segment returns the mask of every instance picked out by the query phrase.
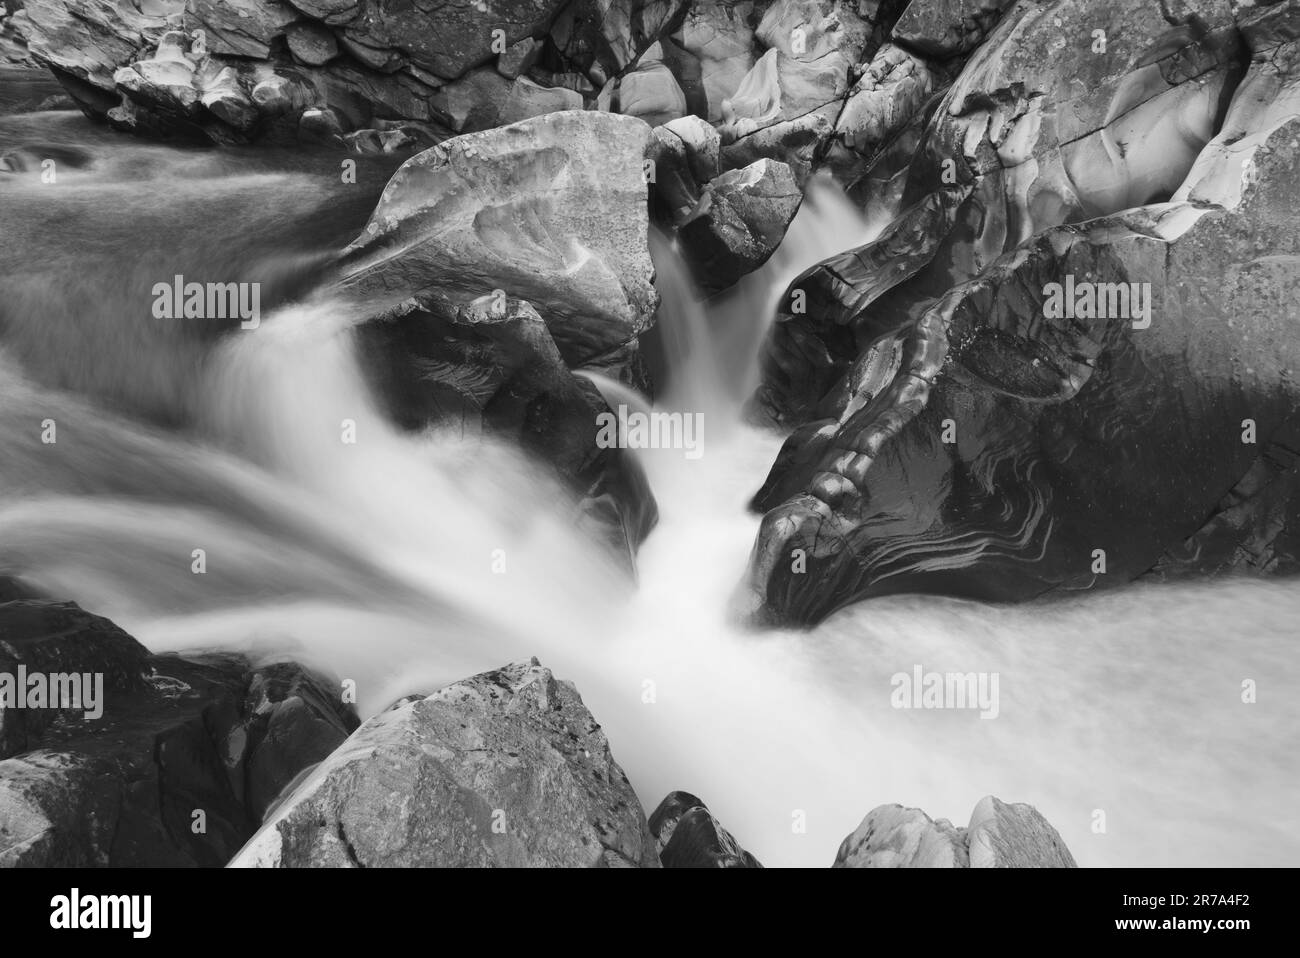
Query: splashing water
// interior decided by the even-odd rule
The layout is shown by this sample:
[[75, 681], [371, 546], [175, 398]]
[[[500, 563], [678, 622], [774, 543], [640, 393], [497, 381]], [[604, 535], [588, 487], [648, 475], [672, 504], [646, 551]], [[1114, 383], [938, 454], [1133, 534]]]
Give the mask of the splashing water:
[[[803, 268], [872, 234], [840, 196], [819, 183], [772, 261], [727, 296], [701, 305], [669, 247], [657, 247], [665, 340], [674, 378], [659, 407], [706, 415], [705, 455], [691, 460], [675, 449], [640, 452], [660, 505], [661, 523], [642, 548], [635, 589], [604, 552], [574, 531], [572, 499], [511, 449], [396, 432], [375, 409], [354, 357], [351, 314], [326, 294], [273, 311], [259, 329], [216, 337], [162, 331], [143, 318], [139, 289], [181, 267], [247, 277], [277, 256], [287, 291], [313, 270], [322, 241], [359, 228], [383, 178], [339, 208], [325, 171], [300, 158], [206, 154], [99, 138], [68, 119], [38, 115], [0, 126], [0, 143], [41, 135], [82, 147], [93, 156], [70, 191], [48, 195], [46, 236], [19, 230], [0, 239], [15, 276], [0, 281], [0, 568], [112, 618], [155, 651], [227, 647], [262, 657], [291, 656], [357, 681], [365, 714], [399, 697], [531, 655], [578, 685], [647, 808], [675, 787], [699, 793], [741, 842], [767, 864], [829, 865], [840, 841], [874, 805], [900, 801], [961, 824], [984, 793], [1037, 805], [1084, 865], [1291, 864], [1300, 850], [1293, 757], [1300, 720], [1300, 672], [1294, 646], [1300, 599], [1293, 584], [1234, 580], [1129, 590], [1012, 608], [906, 595], [853, 606], [810, 632], [747, 633], [727, 620], [727, 601], [742, 573], [758, 523], [743, 507], [769, 468], [781, 439], [743, 426], [738, 409], [754, 383], [754, 359], [779, 289]], [[1000, 714], [891, 708], [891, 677], [919, 665], [928, 671], [998, 672]], [[30, 178], [0, 180], [6, 224], [35, 216]], [[138, 222], [151, 257], [95, 236], [129, 237]], [[139, 168], [168, 183], [166, 191], [139, 188]], [[190, 574], [193, 549], [205, 549], [208, 575]], [[1259, 704], [1241, 703], [1242, 681], [1258, 683]], [[57, 444], [39, 441], [45, 419], [58, 422]], [[239, 239], [256, 208], [259, 243]], [[352, 422], [357, 442], [340, 441], [343, 422]], [[128, 329], [131, 349], [112, 348]]]

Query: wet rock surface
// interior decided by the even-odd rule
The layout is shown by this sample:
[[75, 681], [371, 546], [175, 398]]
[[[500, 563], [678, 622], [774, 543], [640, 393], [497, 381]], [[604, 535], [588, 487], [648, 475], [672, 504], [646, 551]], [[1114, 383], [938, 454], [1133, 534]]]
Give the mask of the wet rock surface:
[[[1128, 51], [1115, 42], [1106, 55], [1066, 50], [1078, 68], [1037, 74], [1059, 26], [1043, 17], [1083, 14], [1072, 4], [1016, 5], [971, 58], [934, 115], [909, 166], [902, 212], [873, 243], [814, 268], [793, 283], [767, 352], [756, 414], [795, 428], [754, 504], [767, 514], [753, 555], [744, 606], [762, 619], [810, 623], [864, 596], [916, 591], [1005, 600], [1129, 582], [1153, 569], [1288, 568], [1296, 507], [1286, 466], [1259, 458], [1270, 443], [1287, 451], [1300, 397], [1294, 387], [1296, 302], [1291, 281], [1296, 132], [1289, 126], [1293, 4], [1234, 14], [1225, 5], [1207, 4], [1198, 19], [1171, 24], [1160, 10], [1130, 4], [1110, 11], [1110, 37], [1140, 37]], [[1071, 93], [1074, 76], [1087, 76], [1082, 96]], [[1226, 518], [1199, 534], [1215, 513]]]
[[[236, 655], [154, 655], [107, 620], [85, 612], [70, 603], [18, 600], [0, 603], [0, 687], [7, 676], [28, 678], [25, 706], [0, 710], [0, 867], [207, 867], [223, 865], [253, 833], [269, 803], [299, 772], [330, 754], [358, 723], [331, 683], [291, 662], [258, 666]], [[52, 708], [33, 699], [37, 674], [54, 683], [84, 679], [77, 707]], [[98, 675], [103, 696], [88, 701]]]

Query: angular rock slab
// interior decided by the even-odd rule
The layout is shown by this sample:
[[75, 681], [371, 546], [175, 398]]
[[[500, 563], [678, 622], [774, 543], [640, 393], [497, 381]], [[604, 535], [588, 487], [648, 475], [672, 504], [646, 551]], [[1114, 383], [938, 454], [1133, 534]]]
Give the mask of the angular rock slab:
[[305, 778], [231, 864], [235, 867], [659, 867], [654, 840], [628, 780], [610, 753], [608, 742], [571, 683], [560, 681], [534, 661], [471, 677], [422, 698], [408, 699], [367, 721], [346, 743]]
[[374, 313], [416, 296], [453, 314], [457, 305], [498, 290], [531, 303], [546, 322], [567, 363], [575, 367], [631, 341], [650, 325], [657, 302], [647, 240], [648, 221], [644, 159], [650, 140], [650, 127], [635, 118], [589, 111], [568, 111], [530, 119], [494, 130], [458, 137], [413, 157], [394, 174], [364, 232], [342, 255], [343, 288]]

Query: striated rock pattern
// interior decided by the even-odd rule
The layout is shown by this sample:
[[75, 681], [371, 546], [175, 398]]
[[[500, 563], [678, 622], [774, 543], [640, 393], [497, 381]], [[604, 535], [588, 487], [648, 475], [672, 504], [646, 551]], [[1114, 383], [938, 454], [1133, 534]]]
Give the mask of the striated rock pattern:
[[[756, 414], [796, 427], [754, 504], [765, 513], [744, 597], [747, 610], [766, 620], [814, 622], [855, 598], [903, 591], [929, 591], [993, 599], [1023, 599], [1054, 590], [1105, 587], [1160, 571], [1293, 568], [1297, 499], [1288, 463], [1300, 400], [1295, 384], [1297, 161], [1293, 70], [1298, 7], [1290, 3], [1237, 11], [1209, 1], [1168, 20], [1160, 4], [1079, 5], [1017, 3], [973, 55], [926, 127], [920, 150], [908, 164], [904, 210], [873, 243], [816, 267], [794, 282], [768, 349]], [[1070, 24], [1109, 24], [1105, 50], [1059, 43]]]
[[306, 777], [231, 864], [236, 867], [457, 867], [659, 867], [656, 847], [639, 804], [604, 735], [571, 684], [559, 680], [533, 660], [476, 676], [430, 694], [407, 699], [365, 723], [352, 738]]

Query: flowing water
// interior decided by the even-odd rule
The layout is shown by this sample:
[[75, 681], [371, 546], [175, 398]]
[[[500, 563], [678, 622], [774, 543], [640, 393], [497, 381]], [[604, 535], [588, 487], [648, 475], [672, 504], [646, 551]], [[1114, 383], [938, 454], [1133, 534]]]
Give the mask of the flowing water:
[[[155, 651], [232, 647], [260, 657], [292, 656], [357, 681], [364, 713], [403, 695], [532, 655], [580, 688], [647, 809], [674, 787], [697, 793], [765, 864], [829, 865], [841, 840], [874, 805], [899, 801], [961, 824], [984, 793], [1037, 805], [1084, 865], [1292, 864], [1300, 852], [1295, 761], [1300, 710], [1296, 583], [1229, 581], [1125, 590], [1015, 608], [907, 595], [856, 605], [809, 632], [746, 632], [726, 616], [758, 524], [744, 506], [765, 475], [781, 439], [743, 425], [739, 406], [755, 382], [755, 358], [775, 297], [794, 272], [871, 234], [834, 189], [817, 185], [774, 260], [722, 300], [699, 305], [669, 243], [656, 244], [670, 382], [660, 406], [704, 414], [704, 455], [693, 460], [672, 449], [641, 453], [661, 509], [661, 523], [642, 548], [635, 586], [603, 550], [574, 532], [573, 502], [514, 451], [439, 435], [400, 434], [377, 412], [353, 353], [352, 316], [319, 280], [327, 258], [358, 233], [394, 164], [362, 160], [358, 184], [341, 183], [338, 157], [283, 152], [185, 151], [114, 136], [67, 112], [0, 118], [0, 152], [18, 152], [25, 170], [0, 177], [0, 572], [112, 618]], [[207, 329], [201, 321], [153, 319], [151, 287], [180, 273], [193, 280], [262, 282], [264, 318], [257, 330]], [[891, 707], [892, 675], [924, 670], [999, 673], [999, 714]], [[41, 158], [56, 158], [57, 182], [41, 182]], [[1257, 682], [1258, 703], [1242, 703], [1242, 681]], [[356, 443], [340, 441], [343, 421], [355, 423]], [[206, 574], [194, 574], [195, 550], [203, 550]]]

